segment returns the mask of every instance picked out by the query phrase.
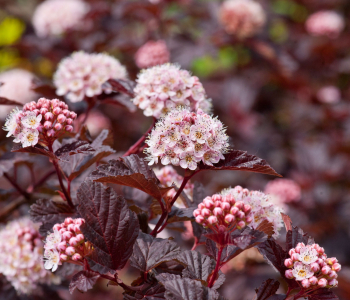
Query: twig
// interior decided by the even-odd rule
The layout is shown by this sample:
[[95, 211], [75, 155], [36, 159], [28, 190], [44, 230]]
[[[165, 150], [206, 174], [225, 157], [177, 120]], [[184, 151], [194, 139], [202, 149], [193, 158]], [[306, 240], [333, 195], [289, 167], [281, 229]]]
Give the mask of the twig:
[[218, 252], [218, 257], [216, 263], [216, 265], [211, 277], [210, 278], [210, 282], [209, 280], [208, 287], [210, 288], [212, 287], [216, 280], [217, 275], [220, 269], [220, 267], [221, 255], [224, 248], [223, 246], [220, 246]]
[[14, 210], [18, 207], [26, 202], [26, 199], [22, 197], [18, 197], [18, 198], [14, 200], [9, 204], [2, 209], [0, 215], [0, 220], [1, 220], [11, 213]]
[[19, 186], [7, 173], [3, 173], [4, 177], [8, 180], [17, 191], [28, 200], [30, 199], [30, 195]]

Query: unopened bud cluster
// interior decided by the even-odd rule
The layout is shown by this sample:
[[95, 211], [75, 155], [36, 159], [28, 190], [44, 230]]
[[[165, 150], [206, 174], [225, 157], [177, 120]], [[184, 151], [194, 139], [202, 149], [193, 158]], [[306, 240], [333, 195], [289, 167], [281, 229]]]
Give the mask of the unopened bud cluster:
[[341, 270], [341, 266], [336, 258], [328, 258], [324, 251], [324, 249], [317, 244], [307, 245], [300, 243], [289, 251], [289, 257], [284, 262], [285, 266], [290, 269], [285, 271], [285, 276], [289, 279], [295, 279], [296, 281], [300, 281], [303, 288], [312, 290], [320, 288], [330, 288], [338, 285], [337, 277], [338, 277], [337, 273]]
[[193, 212], [196, 222], [215, 231], [220, 231], [224, 228], [230, 231], [236, 229], [241, 229], [251, 223], [253, 219], [251, 212], [251, 207], [249, 204], [245, 204], [241, 201], [236, 201], [232, 195], [226, 195], [214, 194], [213, 196], [205, 198], [202, 203], [199, 204], [197, 209]]
[[13, 286], [19, 294], [30, 294], [41, 284], [59, 283], [60, 279], [54, 276], [45, 270], [42, 259], [43, 251], [43, 247], [42, 238], [39, 233], [38, 230], [39, 225], [32, 222], [29, 218], [26, 217], [21, 219], [15, 220], [10, 222], [0, 230], [0, 271]]
[[144, 111], [144, 115], [159, 118], [163, 116], [168, 112], [177, 107], [182, 106], [188, 107], [190, 111], [195, 111], [199, 108], [206, 112], [211, 111], [211, 101], [207, 97], [204, 89], [197, 76], [192, 76], [187, 70], [183, 70], [177, 65], [169, 63], [142, 70], [139, 74], [137, 80], [136, 79], [137, 84], [134, 90], [135, 96], [132, 102]]
[[149, 41], [141, 47], [138, 50], [135, 55], [135, 59], [136, 65], [140, 68], [147, 68], [167, 63], [170, 59], [170, 54], [166, 44], [162, 39], [158, 41]]
[[92, 97], [97, 96], [103, 93], [108, 94], [112, 92], [111, 86], [103, 85], [108, 79], [126, 79], [127, 75], [126, 68], [115, 58], [109, 55], [102, 53], [93, 53], [91, 54], [79, 51], [66, 58], [61, 61], [54, 76], [53, 82], [57, 89], [56, 94], [60, 96], [64, 96], [72, 102], [78, 102], [83, 100], [85, 96], [88, 97]]
[[72, 132], [73, 128], [72, 124], [77, 115], [76, 113], [68, 110], [67, 104], [57, 99], [49, 100], [41, 97], [37, 102], [30, 102], [24, 105], [23, 110], [15, 109], [11, 112], [7, 118], [3, 129], [8, 132], [7, 137], [11, 136], [15, 137], [14, 142], [21, 143], [23, 147], [35, 146], [38, 142], [41, 144], [46, 145], [49, 140], [53, 140], [60, 136], [63, 132]]
[[79, 227], [86, 222], [81, 218], [76, 219], [66, 218], [62, 224], [58, 224], [54, 225], [53, 229], [53, 233], [49, 234], [46, 239], [44, 249], [45, 247], [44, 259], [45, 257], [45, 268], [50, 269], [54, 272], [57, 268], [63, 262], [67, 262], [71, 261], [76, 262], [82, 262], [83, 257], [87, 254], [86, 251], [88, 250], [85, 244], [85, 239]]
[[241, 201], [245, 204], [250, 204], [251, 208], [253, 219], [249, 226], [255, 229], [265, 220], [266, 220], [272, 224], [274, 228], [274, 238], [278, 237], [279, 231], [283, 226], [283, 222], [281, 214], [283, 210], [275, 204], [273, 200], [270, 196], [263, 193], [259, 191], [250, 191], [241, 187], [242, 186], [237, 186], [234, 188], [225, 189], [222, 191], [222, 195], [231, 195], [237, 201]]
[[149, 136], [147, 141], [148, 147], [144, 150], [148, 155], [149, 165], [152, 165], [160, 160], [163, 165], [172, 164], [176, 166], [179, 165], [185, 169], [195, 170], [198, 163], [202, 161], [204, 165], [212, 165], [225, 157], [222, 155], [227, 152], [228, 146], [228, 137], [225, 132], [226, 130], [221, 122], [217, 119], [210, 116], [199, 109], [197, 113], [191, 112], [186, 108], [180, 108], [172, 111], [166, 115], [163, 119], [159, 120]]

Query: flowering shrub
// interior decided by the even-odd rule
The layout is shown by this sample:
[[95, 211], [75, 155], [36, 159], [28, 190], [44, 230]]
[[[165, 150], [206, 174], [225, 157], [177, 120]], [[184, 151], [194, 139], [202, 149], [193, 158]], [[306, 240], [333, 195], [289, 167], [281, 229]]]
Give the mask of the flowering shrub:
[[170, 58], [170, 54], [165, 42], [162, 40], [158, 40], [160, 41], [149, 41], [141, 47], [138, 50], [135, 55], [135, 59], [136, 65], [140, 68], [147, 68], [152, 67], [157, 65], [161, 65], [166, 63], [169, 62]]
[[172, 109], [182, 106], [189, 107], [193, 112], [200, 108], [206, 112], [210, 111], [211, 105], [210, 101], [207, 97], [204, 89], [198, 78], [194, 76], [191, 76], [189, 72], [185, 70], [181, 70], [179, 66], [172, 64], [166, 64], [157, 66], [141, 71], [136, 80], [137, 84], [134, 90], [135, 96], [133, 103], [143, 110], [145, 115], [159, 118], [163, 116]]

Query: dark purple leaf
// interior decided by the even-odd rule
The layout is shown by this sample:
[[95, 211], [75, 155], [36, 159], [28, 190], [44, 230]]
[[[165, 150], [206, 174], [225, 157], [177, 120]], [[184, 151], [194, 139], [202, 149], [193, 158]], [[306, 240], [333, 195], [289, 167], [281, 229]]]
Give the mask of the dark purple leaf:
[[56, 90], [54, 86], [47, 84], [43, 84], [38, 82], [34, 82], [31, 89], [37, 93], [48, 99], [60, 98], [62, 98], [56, 95]]
[[132, 99], [134, 96], [134, 90], [135, 84], [134, 82], [130, 80], [116, 79], [110, 79], [104, 84], [109, 84], [114, 92], [119, 92], [127, 95], [131, 97]]
[[268, 221], [267, 220], [263, 220], [258, 226], [256, 229], [257, 230], [263, 232], [270, 238], [275, 233], [274, 230], [274, 225]]
[[6, 97], [0, 97], [0, 105], [14, 105], [23, 106], [23, 104], [19, 102], [5, 98]]
[[291, 218], [287, 215], [283, 213], [281, 213], [283, 221], [285, 225], [286, 230], [288, 231], [292, 230], [292, 223]]
[[48, 157], [51, 159], [56, 159], [56, 156], [51, 152], [49, 150], [38, 144], [37, 145], [24, 148], [19, 144], [16, 144], [12, 149], [11, 151], [13, 152], [17, 152], [26, 153], [43, 155]]
[[55, 156], [61, 160], [69, 161], [69, 156], [80, 153], [85, 154], [90, 154], [96, 152], [94, 151], [96, 150], [89, 145], [91, 144], [86, 141], [80, 141], [78, 140], [71, 143], [67, 144], [64, 145], [55, 151]]
[[97, 280], [100, 276], [97, 273], [89, 271], [84, 270], [79, 272], [73, 276], [70, 283], [69, 288], [70, 293], [72, 294], [75, 289], [79, 290], [81, 292], [86, 292], [90, 289], [92, 289]]
[[323, 289], [318, 289], [308, 296], [308, 299], [311, 300], [339, 300], [339, 298], [337, 295], [336, 296], [332, 290], [325, 288], [321, 288]]
[[259, 173], [281, 177], [266, 161], [256, 156], [247, 154], [247, 152], [245, 151], [238, 150], [234, 150], [229, 153], [225, 155], [225, 160], [221, 161], [213, 166], [207, 166], [203, 164], [200, 165], [200, 168], [206, 170], [232, 170], [247, 171]]
[[161, 264], [156, 268], [153, 270], [157, 273], [155, 274], [162, 274], [160, 273], [168, 274], [181, 275], [184, 268], [184, 266], [176, 261], [175, 260], [171, 260], [173, 261], [164, 262]]
[[161, 197], [171, 188], [161, 188], [159, 185], [160, 183], [153, 170], [149, 169], [148, 163], [134, 154], [126, 157], [121, 157], [117, 160], [112, 160], [107, 164], [99, 166], [98, 168], [89, 175], [89, 179], [99, 182], [108, 183], [112, 183], [132, 187], [140, 190], [150, 195], [159, 201], [163, 198]]
[[302, 229], [297, 227], [294, 227], [293, 225], [292, 229], [287, 232], [286, 238], [287, 250], [289, 250], [296, 247], [298, 243], [301, 243], [308, 244], [309, 240], [312, 239], [307, 233], [304, 233]]
[[77, 217], [77, 214], [74, 209], [69, 206], [66, 202], [60, 201], [56, 201], [45, 199], [39, 199], [35, 204], [31, 205], [29, 213], [30, 213], [31, 218], [34, 222], [38, 222], [42, 223], [40, 230], [41, 235], [46, 236], [47, 232], [52, 230], [52, 227], [57, 223], [62, 223], [66, 218], [71, 217]]
[[264, 281], [259, 288], [255, 290], [257, 295], [256, 296], [254, 299], [255, 300], [266, 300], [271, 296], [275, 295], [279, 287], [280, 283], [277, 281], [273, 279], [269, 279], [265, 281]]
[[168, 218], [167, 223], [181, 222], [186, 221], [190, 221], [194, 219], [193, 215], [193, 211], [196, 209], [194, 207], [190, 208], [180, 208], [173, 206], [170, 213], [169, 214]]
[[126, 202], [123, 197], [119, 196], [110, 188], [106, 188], [103, 184], [90, 181], [85, 181], [80, 187], [77, 194], [78, 202], [78, 210], [85, 222], [81, 229], [86, 239], [94, 245], [94, 251], [87, 258], [92, 270], [103, 274], [109, 272], [114, 273], [118, 270], [123, 268], [130, 257], [132, 253], [132, 249], [139, 232], [139, 225], [137, 215], [129, 209]]
[[[195, 209], [199, 206], [197, 205], [202, 202], [205, 197], [206, 196], [205, 191], [203, 184], [199, 183], [200, 182], [196, 182], [194, 183], [193, 196], [193, 204], [192, 204]], [[191, 222], [194, 236], [198, 239], [199, 242], [205, 242], [205, 238], [206, 239], [203, 235], [204, 230], [203, 226], [202, 226], [195, 222]]]
[[176, 257], [179, 253], [180, 249], [174, 241], [157, 238], [152, 237], [151, 235], [140, 232], [139, 236], [136, 240], [131, 258], [130, 259], [131, 266], [135, 267], [143, 272], [148, 272], [159, 265], [164, 262], [169, 261]]
[[112, 98], [108, 98], [101, 100], [101, 103], [115, 105], [127, 108], [130, 112], [134, 112], [138, 109], [137, 108], [130, 99], [129, 97], [123, 95], [119, 95]]
[[165, 289], [163, 285], [158, 283], [157, 283], [153, 285], [150, 284], [145, 286], [142, 290], [128, 294], [124, 292], [124, 300], [139, 300], [143, 299], [148, 300], [156, 300], [165, 299], [164, 296]]

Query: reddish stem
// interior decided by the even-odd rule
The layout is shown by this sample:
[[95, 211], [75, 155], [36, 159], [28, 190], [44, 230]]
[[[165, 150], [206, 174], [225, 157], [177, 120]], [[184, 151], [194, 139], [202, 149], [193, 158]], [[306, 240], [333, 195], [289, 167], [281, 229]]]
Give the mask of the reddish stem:
[[7, 173], [3, 173], [4, 177], [8, 180], [15, 189], [28, 200], [30, 199], [30, 195], [19, 186]]
[[220, 245], [220, 246], [218, 250], [218, 257], [216, 263], [216, 265], [211, 277], [210, 278], [210, 282], [209, 280], [208, 287], [210, 288], [212, 287], [216, 280], [217, 275], [220, 269], [222, 250], [223, 252], [224, 247]]

